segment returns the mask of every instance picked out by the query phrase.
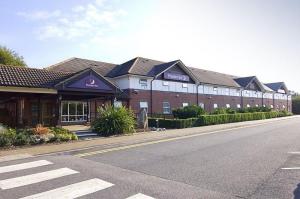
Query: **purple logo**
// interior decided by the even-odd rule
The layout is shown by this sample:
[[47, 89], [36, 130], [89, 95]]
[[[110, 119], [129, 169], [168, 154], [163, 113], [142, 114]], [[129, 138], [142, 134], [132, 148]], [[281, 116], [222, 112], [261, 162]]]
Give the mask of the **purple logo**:
[[95, 88], [99, 87], [99, 85], [97, 85], [95, 79], [91, 78], [90, 78], [86, 80], [85, 85], [86, 87], [90, 87]]
[[189, 76], [181, 74], [166, 72], [164, 74], [164, 78], [167, 79], [175, 80], [179, 81], [183, 81], [188, 82], [189, 80]]

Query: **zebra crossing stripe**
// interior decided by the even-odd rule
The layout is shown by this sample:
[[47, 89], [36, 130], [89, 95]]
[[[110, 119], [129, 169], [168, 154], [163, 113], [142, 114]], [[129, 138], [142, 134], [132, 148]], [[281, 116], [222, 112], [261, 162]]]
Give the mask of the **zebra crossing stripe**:
[[154, 198], [140, 193], [137, 194], [127, 198], [125, 199], [156, 199]]
[[2, 180], [0, 182], [0, 188], [3, 189], [9, 189], [23, 186], [41, 182], [57, 178], [65, 176], [74, 174], [79, 173], [79, 172], [72, 170], [68, 168], [62, 168], [60, 169], [52, 170], [44, 172], [28, 175], [19, 177]]
[[71, 199], [80, 197], [89, 194], [108, 188], [114, 185], [108, 182], [95, 178], [96, 179], [92, 179], [73, 184], [55, 189], [40, 193], [22, 198], [20, 199], [54, 199], [52, 198], [59, 199]]
[[47, 165], [53, 164], [53, 163], [46, 160], [38, 160], [40, 161], [36, 161], [25, 163], [12, 165], [0, 167], [0, 174], [14, 171], [23, 170], [31, 168], [34, 168]]

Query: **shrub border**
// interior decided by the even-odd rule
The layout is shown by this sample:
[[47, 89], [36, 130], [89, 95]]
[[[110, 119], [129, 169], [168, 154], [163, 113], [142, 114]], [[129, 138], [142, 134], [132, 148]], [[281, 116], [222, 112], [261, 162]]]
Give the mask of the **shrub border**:
[[213, 125], [219, 124], [232, 123], [247, 121], [260, 120], [275, 118], [280, 117], [291, 116], [292, 114], [291, 113], [281, 112], [276, 112], [272, 111], [274, 112], [265, 112], [243, 113], [230, 114], [208, 115], [202, 115], [197, 118], [181, 119], [174, 119], [154, 118], [150, 118], [148, 119], [149, 127], [155, 127], [171, 129], [178, 129], [194, 127]]

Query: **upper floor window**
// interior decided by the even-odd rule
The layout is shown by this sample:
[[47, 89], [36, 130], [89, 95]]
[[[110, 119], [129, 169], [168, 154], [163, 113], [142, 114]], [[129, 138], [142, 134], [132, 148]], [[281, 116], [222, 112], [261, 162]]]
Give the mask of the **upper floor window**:
[[147, 79], [140, 79], [139, 82], [142, 88], [147, 88]]
[[229, 88], [225, 88], [225, 95], [230, 95], [230, 91]]
[[170, 114], [171, 112], [170, 103], [168, 102], [163, 102], [163, 113], [166, 114]]
[[169, 86], [169, 82], [165, 81], [163, 81], [163, 86]]
[[213, 87], [213, 94], [217, 94], [218, 92], [218, 87]]

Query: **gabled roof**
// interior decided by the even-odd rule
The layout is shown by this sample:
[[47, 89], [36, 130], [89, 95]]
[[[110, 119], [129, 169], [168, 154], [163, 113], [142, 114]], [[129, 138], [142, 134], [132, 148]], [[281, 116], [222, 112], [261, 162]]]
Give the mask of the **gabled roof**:
[[204, 83], [210, 84], [227, 86], [232, 87], [240, 87], [240, 85], [235, 82], [233, 78], [234, 78], [234, 76], [226, 74], [216, 72], [202, 69], [189, 67], [190, 71], [195, 75], [199, 82]]
[[235, 78], [234, 80], [241, 86], [245, 88], [257, 77], [254, 76], [248, 76], [250, 77], [245, 77]]
[[92, 68], [96, 71], [103, 76], [105, 76], [117, 65], [115, 64], [114, 64], [103, 62], [85, 59], [78, 58], [74, 57], [50, 66], [44, 69], [51, 71], [56, 71], [62, 72], [75, 73], [79, 71], [81, 71], [87, 68]]
[[73, 74], [67, 73], [50, 71], [43, 69], [26, 68], [22, 67], [10, 66], [4, 65], [0, 65], [0, 86], [6, 86], [27, 87], [49, 88], [51, 88], [57, 83], [71, 76]]
[[176, 60], [174, 61], [168, 62], [159, 64], [154, 66], [148, 73], [147, 75], [150, 76], [156, 76], [169, 68], [173, 66], [181, 60]]
[[85, 74], [90, 73], [90, 74], [92, 73], [98, 77], [100, 79], [102, 79], [102, 81], [106, 82], [109, 87], [113, 88], [117, 91], [120, 91], [119, 87], [109, 80], [100, 74], [92, 68], [87, 68], [83, 70], [73, 74], [70, 77], [66, 78], [62, 81], [61, 81], [54, 85], [56, 88], [60, 88], [61, 86], [62, 85], [67, 84], [72, 81], [77, 79], [79, 77]]
[[275, 92], [273, 90], [269, 88], [266, 84], [262, 84], [265, 90], [266, 91], [271, 92]]
[[116, 66], [108, 75], [110, 77], [117, 77], [122, 75], [131, 74], [135, 75], [148, 76], [152, 77], [153, 76], [152, 72], [151, 72], [156, 65], [159, 65], [165, 63], [160, 61], [145, 58], [141, 57], [137, 57], [124, 63]]
[[260, 82], [256, 76], [251, 76], [247, 77], [242, 77], [233, 79], [238, 83], [238, 84], [242, 86], [242, 87], [247, 89], [252, 82], [256, 82], [258, 86], [259, 88], [260, 86], [261, 91], [265, 91], [264, 85]]
[[289, 92], [284, 82], [276, 82], [274, 83], [270, 83], [264, 84], [271, 89], [276, 92], [278, 92], [278, 90], [283, 88], [287, 94]]

